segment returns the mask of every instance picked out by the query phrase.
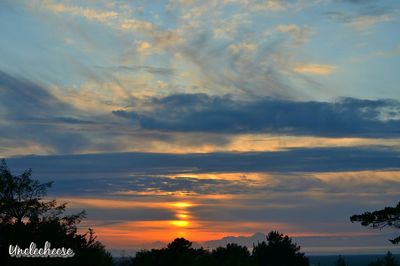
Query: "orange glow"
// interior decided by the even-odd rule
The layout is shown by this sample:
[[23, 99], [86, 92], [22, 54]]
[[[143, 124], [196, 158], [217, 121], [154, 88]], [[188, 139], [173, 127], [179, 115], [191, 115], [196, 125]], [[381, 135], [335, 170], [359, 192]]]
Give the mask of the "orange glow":
[[148, 201], [136, 201], [125, 199], [112, 199], [90, 198], [60, 198], [59, 201], [68, 202], [70, 207], [77, 207], [81, 208], [84, 207], [107, 208], [158, 208], [174, 209], [178, 208], [179, 209], [183, 209], [199, 205], [200, 204], [196, 204], [188, 202], [170, 202], [152, 201], [154, 202]]
[[238, 172], [240, 173], [208, 173], [192, 174], [188, 173], [180, 174], [176, 174], [172, 176], [169, 177], [174, 178], [189, 178], [206, 179], [225, 180], [229, 180], [233, 181], [238, 180], [238, 181], [245, 180], [251, 180], [256, 181], [263, 180], [272, 175], [270, 175], [266, 173], [242, 173]]
[[186, 202], [175, 202], [177, 203], [172, 203], [171, 206], [178, 208], [185, 208], [192, 207], [193, 205], [193, 204]]
[[122, 222], [110, 224], [100, 224], [96, 225], [96, 221], [90, 220], [86, 220], [81, 225], [84, 229], [86, 224], [94, 227], [100, 239], [107, 244], [114, 247], [131, 246], [138, 243], [150, 243], [160, 241], [167, 243], [178, 237], [185, 237], [191, 241], [202, 242], [215, 239], [219, 239], [226, 236], [250, 235], [255, 232], [263, 232], [271, 228], [278, 230], [282, 230], [286, 232], [291, 232], [296, 231], [290, 225], [281, 223], [251, 222], [221, 221], [175, 220], [141, 221]]
[[[279, 202], [276, 197], [299, 197], [330, 202], [352, 196], [354, 193], [351, 188], [365, 185], [398, 184], [400, 179], [400, 171], [371, 171], [308, 173], [303, 178], [320, 180], [321, 187], [316, 187], [302, 191], [279, 192], [279, 195], [256, 190], [251, 193], [225, 194], [199, 194], [189, 191], [183, 193], [173, 194], [180, 191], [166, 193], [157, 190], [151, 195], [136, 197], [139, 193], [132, 191], [123, 197], [114, 199], [100, 198], [80, 198], [60, 199], [60, 201], [70, 202], [70, 206], [83, 209], [89, 209], [88, 213], [90, 216], [90, 208], [107, 209], [121, 209], [134, 212], [144, 209], [154, 209], [149, 213], [167, 213], [153, 220], [113, 220], [109, 218], [109, 223], [93, 220], [84, 220], [81, 228], [94, 227], [99, 238], [108, 246], [117, 247], [131, 247], [135, 245], [139, 247], [147, 247], [158, 241], [167, 243], [178, 237], [183, 237], [195, 242], [203, 242], [228, 236], [240, 236], [250, 235], [256, 232], [262, 232], [266, 233], [270, 230], [277, 230], [293, 237], [312, 236], [320, 237], [341, 236], [341, 232], [304, 232], [291, 222], [286, 223], [263, 220], [255, 222], [244, 220], [230, 220], [230, 216], [222, 212], [220, 218], [215, 208], [222, 211], [226, 207], [228, 212], [234, 208], [256, 211], [260, 208], [270, 209], [303, 208], [302, 201]], [[168, 176], [172, 179], [185, 178], [228, 180], [234, 182], [245, 182], [249, 186], [279, 186], [282, 181], [279, 175], [267, 173], [242, 173], [185, 173]], [[325, 185], [331, 187], [341, 186], [349, 189], [327, 195], [328, 191], [324, 190]], [[363, 192], [357, 192], [357, 197], [369, 197], [375, 193], [367, 190]], [[397, 195], [397, 186], [387, 188], [385, 193]], [[205, 208], [195, 208], [201, 206]], [[207, 217], [209, 211], [211, 215]]]
[[[212, 138], [216, 135], [212, 133], [179, 133], [175, 132], [174, 136], [177, 141], [175, 142], [156, 140], [149, 141], [145, 139], [141, 139], [140, 136], [129, 138], [128, 137], [120, 139], [122, 151], [127, 152], [155, 152], [183, 154], [188, 153], [199, 153], [222, 152], [228, 151], [231, 152], [246, 152], [269, 151], [280, 151], [292, 148], [315, 147], [342, 147], [363, 146], [374, 145], [393, 146], [400, 147], [400, 138], [377, 138], [337, 137], [292, 136], [265, 134], [244, 134], [232, 135], [227, 143], [223, 144], [217, 144], [207, 143], [198, 144], [192, 139], [204, 138], [208, 137]], [[83, 150], [82, 153], [96, 153], [96, 150]], [[135, 143], [134, 147], [131, 143]], [[139, 146], [136, 144], [140, 142]]]
[[184, 213], [180, 213], [176, 214], [177, 217], [181, 219], [188, 219], [189, 217], [189, 215]]
[[171, 221], [171, 224], [178, 227], [187, 227], [189, 224], [189, 222], [185, 220], [173, 220], [175, 221]]
[[303, 64], [305, 65], [300, 65], [295, 67], [294, 70], [295, 72], [307, 74], [324, 75], [328, 75], [332, 73], [336, 68], [337, 67], [329, 65], [311, 64]]
[[395, 182], [400, 183], [400, 171], [356, 171], [354, 172], [346, 172], [334, 173], [336, 172], [319, 173], [313, 174], [314, 177], [322, 181], [329, 183], [333, 183], [345, 185], [347, 186], [352, 183], [355, 184], [377, 184], [387, 182]]

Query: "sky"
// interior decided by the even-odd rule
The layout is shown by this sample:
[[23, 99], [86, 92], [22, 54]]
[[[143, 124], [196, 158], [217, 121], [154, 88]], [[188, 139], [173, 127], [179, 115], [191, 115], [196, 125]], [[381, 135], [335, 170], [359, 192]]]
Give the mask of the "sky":
[[349, 221], [351, 215], [396, 205], [399, 200], [400, 182], [400, 42], [400, 3], [395, 0], [271, 0], [261, 1], [241, 0], [97, 1], [49, 0], [15, 1], [0, 1], [0, 157], [4, 157], [15, 174], [32, 167], [35, 179], [56, 181], [48, 196], [69, 202], [70, 211], [87, 210], [88, 215], [81, 227], [94, 227], [101, 241], [112, 250], [132, 250], [160, 245], [180, 236], [207, 246], [239, 236], [248, 242], [274, 229], [293, 237], [308, 254], [400, 252], [387, 241], [399, 233], [391, 230], [371, 230]]

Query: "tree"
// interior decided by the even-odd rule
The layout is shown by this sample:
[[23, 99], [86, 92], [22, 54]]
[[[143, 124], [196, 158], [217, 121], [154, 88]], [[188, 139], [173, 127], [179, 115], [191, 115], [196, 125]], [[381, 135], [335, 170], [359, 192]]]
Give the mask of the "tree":
[[388, 251], [384, 257], [382, 258], [384, 259], [378, 259], [374, 262], [371, 263], [367, 266], [399, 266], [399, 265], [396, 259], [390, 251]]
[[385, 256], [384, 255], [383, 261], [383, 265], [386, 266], [397, 266], [399, 265], [396, 259], [390, 251], [389, 250]]
[[147, 250], [143, 250], [136, 253], [136, 256], [132, 260], [132, 265], [139, 266], [167, 266], [171, 265], [178, 266], [189, 266], [193, 265], [197, 266], [204, 265], [215, 265], [209, 260], [211, 260], [209, 252], [201, 248], [196, 249], [192, 247], [192, 243], [184, 238], [176, 238], [175, 240], [167, 245], [167, 248]]
[[[77, 226], [85, 216], [85, 211], [71, 215], [63, 215], [66, 207], [66, 203], [59, 204], [54, 200], [47, 201], [42, 198], [46, 195], [47, 189], [51, 187], [52, 182], [42, 183], [31, 178], [32, 173], [31, 169], [24, 171], [20, 176], [14, 176], [3, 159], [0, 164], [0, 256], [2, 259], [2, 265], [93, 265], [112, 265], [112, 256], [106, 251], [104, 247], [96, 238], [94, 231], [90, 229], [84, 234], [77, 234]], [[70, 248], [75, 252], [75, 256], [67, 259], [63, 258], [11, 258], [8, 253], [9, 249], [9, 245], [17, 245], [23, 248], [27, 248], [33, 242], [39, 247], [43, 247], [46, 241], [50, 242], [52, 247], [61, 247]]]
[[[350, 217], [351, 222], [361, 222], [361, 226], [369, 226], [373, 228], [377, 228], [381, 229], [385, 227], [393, 227], [400, 230], [400, 201], [396, 207], [385, 207], [384, 209], [372, 212], [366, 212], [362, 214], [358, 215], [354, 215]], [[400, 243], [400, 236], [393, 239], [389, 240], [392, 244], [396, 244]]]
[[270, 232], [267, 237], [267, 243], [263, 241], [254, 246], [252, 256], [247, 247], [242, 246], [235, 244], [229, 244], [225, 247], [219, 247], [211, 251], [211, 252], [202, 248], [193, 248], [191, 242], [183, 238], [177, 238], [165, 248], [160, 249], [144, 250], [137, 252], [135, 257], [131, 261], [133, 266], [167, 266], [171, 265], [178, 266], [237, 266], [266, 266], [308, 266], [309, 262], [303, 253], [299, 252], [300, 247], [293, 243], [290, 237], [281, 235], [277, 232]]
[[345, 258], [342, 256], [340, 254], [335, 264], [335, 266], [347, 266], [348, 264], [346, 262]]
[[176, 238], [175, 240], [167, 245], [167, 249], [172, 252], [177, 253], [182, 253], [189, 252], [193, 251], [192, 244], [193, 243], [188, 240], [187, 240], [184, 238]]
[[309, 262], [308, 258], [302, 253], [300, 252], [300, 248], [297, 244], [293, 243], [291, 238], [283, 235], [276, 231], [271, 231], [267, 236], [267, 243], [263, 241], [254, 246], [253, 251], [253, 256], [259, 265], [278, 266], [294, 265], [299, 266], [308, 266]]
[[0, 163], [0, 221], [3, 223], [22, 223], [24, 219], [31, 221], [37, 221], [39, 217], [53, 211], [52, 216], [59, 214], [64, 210], [66, 204], [57, 205], [55, 200], [51, 201], [43, 201], [42, 197], [46, 195], [47, 188], [51, 187], [52, 182], [40, 184], [39, 181], [31, 179], [32, 170], [28, 169], [18, 176], [13, 176], [10, 171], [4, 159]]
[[212, 255], [216, 261], [216, 265], [220, 265], [222, 266], [226, 265], [233, 266], [250, 265], [251, 263], [250, 258], [251, 260], [250, 253], [247, 247], [238, 245], [234, 243], [230, 243], [225, 247], [219, 247], [212, 251]]

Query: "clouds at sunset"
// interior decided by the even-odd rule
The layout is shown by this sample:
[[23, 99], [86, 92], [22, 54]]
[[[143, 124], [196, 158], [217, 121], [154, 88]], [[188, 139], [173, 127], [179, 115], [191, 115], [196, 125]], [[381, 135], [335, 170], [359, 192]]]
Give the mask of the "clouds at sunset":
[[200, 243], [230, 235], [252, 237], [253, 233], [277, 229], [300, 238], [310, 250], [380, 250], [387, 248], [385, 235], [376, 235], [350, 223], [347, 218], [354, 213], [393, 204], [398, 201], [400, 132], [399, 55], [399, 3], [395, 0], [369, 1], [354, 0], [210, 1], [182, 0], [150, 1], [76, 1], [37, 0], [33, 1], [1, 1], [0, 6], [0, 154], [17, 173], [29, 167], [43, 181], [55, 180], [49, 195], [69, 202], [72, 210], [87, 209], [89, 226], [93, 226], [109, 248], [150, 247], [155, 240], [168, 241], [178, 234]]

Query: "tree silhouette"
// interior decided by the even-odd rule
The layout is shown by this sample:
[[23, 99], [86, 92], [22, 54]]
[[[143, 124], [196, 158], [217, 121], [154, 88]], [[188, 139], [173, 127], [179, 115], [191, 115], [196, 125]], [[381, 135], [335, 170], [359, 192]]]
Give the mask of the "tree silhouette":
[[13, 176], [8, 168], [4, 158], [0, 165], [0, 221], [4, 223], [22, 223], [24, 218], [28, 219], [30, 221], [34, 221], [38, 220], [40, 216], [48, 212], [53, 211], [55, 215], [63, 211], [65, 204], [57, 205], [55, 200], [51, 201], [43, 201], [42, 198], [46, 193], [47, 188], [51, 187], [52, 182], [41, 184], [36, 180], [32, 180], [30, 177], [32, 173], [31, 169], [24, 171], [20, 176]]
[[398, 261], [397, 263], [396, 259], [390, 251], [388, 251], [384, 257], [382, 258], [384, 259], [378, 259], [374, 262], [371, 263], [367, 266], [399, 266]]
[[291, 238], [283, 235], [276, 231], [271, 231], [267, 236], [267, 243], [263, 241], [254, 246], [253, 251], [253, 256], [258, 263], [258, 265], [279, 266], [287, 266], [291, 265], [302, 266], [308, 266], [309, 262], [308, 258], [302, 253], [300, 252], [300, 248], [297, 244], [293, 243]]
[[335, 264], [335, 266], [347, 266], [348, 264], [346, 262], [345, 258], [342, 256], [340, 254]]
[[[66, 207], [66, 203], [58, 204], [56, 200], [46, 201], [43, 198], [46, 194], [47, 189], [51, 187], [51, 182], [41, 184], [38, 180], [31, 179], [32, 172], [30, 169], [25, 171], [20, 176], [14, 176], [3, 159], [0, 164], [0, 249], [1, 265], [105, 265], [112, 265], [112, 258], [110, 254], [106, 252], [104, 247], [96, 238], [94, 231], [90, 229], [84, 234], [77, 234], [77, 226], [85, 216], [85, 212], [83, 211], [77, 214], [69, 215], [63, 215]], [[28, 247], [32, 242], [36, 243], [38, 247], [43, 247], [46, 241], [50, 243], [52, 247], [60, 247], [71, 248], [75, 252], [75, 256], [71, 258], [11, 258], [8, 252], [10, 245], [17, 245], [24, 249]]]
[[171, 265], [178, 266], [182, 265], [189, 266], [262, 266], [266, 265], [271, 266], [308, 266], [309, 262], [303, 253], [299, 253], [300, 247], [293, 243], [290, 237], [281, 235], [277, 232], [270, 232], [267, 237], [268, 243], [262, 242], [255, 246], [252, 255], [246, 247], [235, 244], [229, 244], [225, 247], [219, 247], [211, 251], [206, 250], [202, 248], [193, 248], [191, 242], [183, 238], [177, 238], [166, 247], [161, 249], [143, 250], [137, 253], [132, 260], [132, 265], [137, 266], [167, 266]]
[[136, 265], [145, 266], [149, 265], [156, 266], [163, 266], [174, 265], [178, 266], [203, 265], [212, 265], [210, 256], [209, 252], [201, 248], [198, 249], [192, 248], [192, 242], [189, 241], [183, 238], [176, 238], [173, 242], [169, 243], [167, 247], [162, 249], [143, 250], [137, 253], [135, 257], [132, 260], [132, 265]]
[[192, 246], [192, 242], [189, 241], [184, 238], [176, 238], [175, 240], [167, 245], [167, 249], [172, 252], [176, 253], [180, 253], [191, 252], [194, 250], [191, 246]]
[[[372, 212], [366, 212], [360, 215], [354, 215], [350, 217], [351, 222], [361, 222], [361, 226], [369, 226], [373, 228], [377, 228], [381, 229], [385, 227], [392, 227], [400, 229], [400, 201], [396, 207], [385, 207], [384, 209]], [[389, 240], [392, 244], [396, 244], [400, 243], [400, 236], [393, 239]]]
[[229, 244], [228, 243], [226, 247], [219, 247], [212, 251], [212, 255], [215, 260], [216, 264], [216, 265], [227, 266], [232, 266], [251, 265], [252, 261], [251, 260], [250, 253], [247, 247], [244, 247], [233, 243]]

